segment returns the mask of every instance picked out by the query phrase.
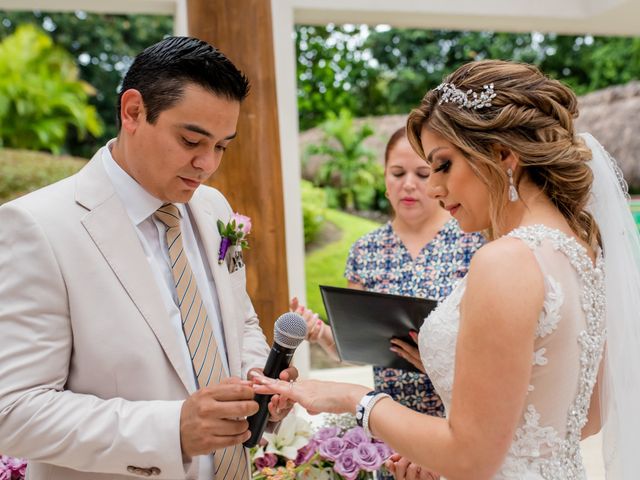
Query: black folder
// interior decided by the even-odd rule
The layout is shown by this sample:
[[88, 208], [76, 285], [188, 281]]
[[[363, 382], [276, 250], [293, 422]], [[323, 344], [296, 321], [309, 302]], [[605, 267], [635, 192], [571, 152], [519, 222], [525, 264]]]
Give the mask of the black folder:
[[342, 361], [361, 364], [365, 364], [416, 371], [414, 366], [389, 350], [391, 338], [398, 338], [415, 345], [408, 333], [412, 330], [419, 330], [424, 320], [437, 305], [436, 300], [380, 293], [321, 285], [320, 290], [336, 344], [338, 353]]

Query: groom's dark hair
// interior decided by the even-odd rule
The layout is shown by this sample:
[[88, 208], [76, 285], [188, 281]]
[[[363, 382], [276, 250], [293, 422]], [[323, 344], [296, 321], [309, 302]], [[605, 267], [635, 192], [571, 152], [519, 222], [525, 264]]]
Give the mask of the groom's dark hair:
[[147, 122], [154, 124], [161, 112], [172, 107], [181, 99], [185, 88], [189, 84], [198, 85], [216, 95], [241, 102], [249, 93], [249, 80], [224, 54], [208, 43], [192, 37], [169, 37], [143, 50], [134, 60], [123, 80], [117, 103], [117, 124], [119, 129], [121, 125], [121, 100], [123, 93], [130, 89], [139, 90], [145, 106]]

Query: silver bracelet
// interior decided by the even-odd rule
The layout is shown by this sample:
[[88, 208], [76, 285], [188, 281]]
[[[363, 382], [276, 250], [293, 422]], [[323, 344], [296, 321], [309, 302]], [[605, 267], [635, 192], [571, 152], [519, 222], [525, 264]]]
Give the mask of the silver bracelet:
[[369, 420], [371, 412], [373, 408], [377, 402], [384, 398], [391, 398], [389, 394], [383, 393], [379, 393], [369, 392], [360, 401], [358, 406], [360, 411], [359, 412], [361, 415], [361, 424], [366, 434], [370, 437], [374, 437], [369, 427]]

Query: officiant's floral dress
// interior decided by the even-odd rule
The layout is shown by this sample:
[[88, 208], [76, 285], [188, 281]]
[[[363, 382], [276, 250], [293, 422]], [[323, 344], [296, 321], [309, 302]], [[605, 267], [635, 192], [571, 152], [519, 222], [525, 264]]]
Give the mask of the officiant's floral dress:
[[[485, 242], [480, 234], [464, 234], [459, 228], [456, 219], [450, 219], [433, 239], [423, 247], [414, 260], [400, 239], [393, 230], [390, 222], [358, 239], [351, 248], [346, 265], [345, 276], [349, 281], [362, 285], [365, 290], [400, 295], [433, 299], [439, 301], [447, 297], [456, 283], [465, 276], [473, 253]], [[428, 376], [419, 373], [396, 369], [374, 367], [374, 382], [376, 390], [388, 393], [397, 401], [406, 406], [420, 412], [438, 416], [444, 416], [444, 408]]]
[[[586, 480], [586, 475], [580, 451], [581, 431], [587, 421], [587, 415], [605, 343], [605, 295], [603, 259], [599, 254], [595, 266], [583, 247], [573, 238], [557, 230], [540, 225], [517, 228], [508, 235], [526, 243], [535, 255], [544, 278], [545, 288], [544, 304], [538, 320], [528, 392], [517, 429], [506, 457], [494, 480]], [[464, 279], [455, 288], [451, 295], [434, 310], [422, 326], [419, 338], [421, 358], [446, 407], [450, 405], [453, 387], [456, 344], [460, 319], [459, 306], [467, 286]]]

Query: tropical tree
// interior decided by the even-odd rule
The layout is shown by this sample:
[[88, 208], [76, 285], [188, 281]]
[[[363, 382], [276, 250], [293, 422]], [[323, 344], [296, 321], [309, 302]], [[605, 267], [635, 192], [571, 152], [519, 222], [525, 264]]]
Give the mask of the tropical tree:
[[299, 121], [301, 130], [316, 126], [328, 118], [330, 112], [338, 112], [344, 108], [357, 116], [375, 113], [380, 114], [386, 113], [386, 93], [378, 82], [378, 70], [362, 46], [368, 30], [367, 26], [343, 26], [327, 25], [326, 27], [310, 26], [296, 26], [296, 40]]
[[68, 137], [64, 149], [76, 155], [90, 157], [98, 147], [117, 134], [115, 118], [118, 89], [124, 75], [134, 58], [143, 49], [173, 33], [173, 17], [164, 15], [114, 15], [82, 12], [84, 11], [54, 13], [45, 11], [23, 12], [8, 12], [0, 11], [0, 39], [12, 34], [18, 26], [26, 24], [34, 25], [46, 31], [54, 43], [71, 53], [79, 70], [80, 78], [94, 87], [96, 93], [88, 100], [96, 109], [105, 127], [102, 134], [97, 138], [86, 138], [81, 140], [72, 135]]
[[319, 144], [311, 144], [306, 151], [306, 155], [321, 155], [325, 160], [319, 169], [315, 179], [316, 185], [324, 187], [329, 197], [328, 201], [332, 207], [336, 205], [349, 210], [371, 208], [375, 200], [375, 187], [382, 175], [382, 167], [375, 162], [375, 153], [363, 145], [364, 140], [374, 133], [372, 127], [366, 123], [359, 127], [355, 127], [352, 114], [347, 110], [342, 109], [338, 115], [329, 112], [329, 118], [321, 126], [323, 133], [323, 137]]
[[61, 152], [71, 127], [81, 139], [88, 133], [96, 137], [102, 133], [102, 125], [94, 107], [88, 104], [88, 98], [95, 92], [91, 86], [78, 78], [78, 70], [72, 56], [63, 49], [53, 44], [51, 38], [32, 25], [23, 25], [0, 43], [0, 146], [26, 149], [47, 150], [57, 153]]
[[536, 64], [541, 56], [531, 33], [516, 34], [493, 32], [483, 32], [405, 29], [374, 29], [363, 44], [363, 48], [368, 49], [372, 58], [377, 62], [380, 76], [384, 79], [388, 113], [404, 113], [418, 105], [425, 92], [441, 82], [442, 77], [464, 63], [485, 58], [508, 59]]
[[399, 29], [380, 26], [371, 28], [361, 25], [329, 26], [296, 26], [296, 42], [298, 58], [298, 100], [301, 129], [305, 129], [320, 124], [330, 113], [346, 107], [356, 116], [364, 116], [395, 113], [405, 113], [417, 105], [427, 89], [435, 87], [442, 78], [465, 62], [488, 58], [521, 61], [538, 65], [549, 76], [562, 80], [580, 94], [640, 78], [640, 38], [545, 34], [537, 32], [517, 33], [406, 29]]

